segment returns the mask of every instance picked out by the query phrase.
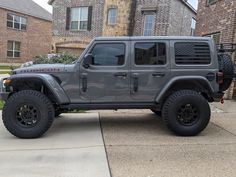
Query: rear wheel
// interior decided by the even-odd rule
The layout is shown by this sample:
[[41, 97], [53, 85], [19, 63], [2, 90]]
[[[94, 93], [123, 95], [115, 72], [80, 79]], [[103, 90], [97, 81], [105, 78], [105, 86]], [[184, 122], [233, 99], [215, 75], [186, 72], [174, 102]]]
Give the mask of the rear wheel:
[[158, 116], [161, 117], [162, 116], [162, 112], [158, 110], [154, 109], [152, 109], [150, 110]]
[[169, 97], [164, 104], [162, 114], [163, 119], [169, 129], [178, 135], [185, 136], [193, 136], [198, 134], [203, 130], [205, 129], [209, 122], [211, 113], [209, 105], [205, 98], [198, 93], [194, 91], [188, 90], [179, 90], [181, 91], [177, 91], [171, 95]]
[[37, 138], [43, 135], [51, 126], [54, 119], [54, 108], [50, 100], [46, 96], [41, 93], [37, 91], [31, 90], [25, 90], [16, 93], [11, 96], [7, 101], [4, 107], [2, 115], [3, 122], [8, 131], [15, 136], [21, 138]]

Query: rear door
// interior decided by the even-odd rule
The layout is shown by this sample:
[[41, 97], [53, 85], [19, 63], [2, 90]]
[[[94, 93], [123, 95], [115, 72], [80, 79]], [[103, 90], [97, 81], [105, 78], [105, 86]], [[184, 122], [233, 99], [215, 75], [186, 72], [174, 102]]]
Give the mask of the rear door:
[[131, 49], [133, 54], [131, 61], [131, 83], [130, 87], [131, 93], [131, 99], [135, 102], [154, 102], [155, 99], [159, 91], [162, 89], [169, 79], [170, 75], [170, 71], [169, 48], [169, 41], [163, 40], [157, 40], [153, 41], [132, 41]]

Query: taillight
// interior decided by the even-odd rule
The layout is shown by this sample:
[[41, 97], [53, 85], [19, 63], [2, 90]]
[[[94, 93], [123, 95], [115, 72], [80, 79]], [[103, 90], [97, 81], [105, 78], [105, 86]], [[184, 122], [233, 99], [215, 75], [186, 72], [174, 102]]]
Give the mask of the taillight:
[[224, 80], [223, 79], [224, 75], [223, 72], [218, 72], [217, 75], [217, 80], [218, 84], [223, 84]]

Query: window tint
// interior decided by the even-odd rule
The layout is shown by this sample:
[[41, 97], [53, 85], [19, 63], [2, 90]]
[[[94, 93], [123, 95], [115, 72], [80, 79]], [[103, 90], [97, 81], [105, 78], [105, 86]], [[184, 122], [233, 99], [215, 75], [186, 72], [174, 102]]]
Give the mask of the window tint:
[[210, 48], [208, 44], [209, 43], [201, 42], [179, 42], [175, 43], [175, 58], [176, 64], [184, 65], [195, 64], [195, 65], [200, 64], [210, 64], [211, 62]]
[[166, 44], [164, 43], [137, 43], [135, 46], [135, 64], [138, 65], [162, 65], [166, 64]]
[[125, 45], [123, 44], [96, 44], [91, 53], [93, 57], [93, 59], [91, 65], [102, 66], [119, 66], [124, 64], [125, 60]]

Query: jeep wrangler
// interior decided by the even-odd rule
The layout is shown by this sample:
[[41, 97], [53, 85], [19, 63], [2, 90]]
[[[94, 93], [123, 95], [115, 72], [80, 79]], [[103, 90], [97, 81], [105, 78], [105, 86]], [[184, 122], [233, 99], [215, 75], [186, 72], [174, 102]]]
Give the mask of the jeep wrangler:
[[224, 93], [231, 85], [234, 75], [234, 67], [230, 56], [224, 53], [218, 53], [217, 49], [212, 39], [203, 37], [118, 37], [110, 38], [101, 37], [93, 40], [80, 57], [75, 63], [67, 65], [61, 64], [40, 64], [14, 70], [11, 75], [7, 78], [2, 79], [0, 86], [0, 98], [6, 102], [2, 112], [3, 123], [8, 131], [17, 137], [22, 138], [36, 138], [42, 136], [51, 126], [55, 117], [64, 112], [75, 109], [86, 110], [109, 109], [150, 109], [156, 114], [161, 117], [171, 131], [178, 135], [185, 136], [193, 136], [198, 134], [205, 129], [209, 122], [211, 113], [209, 102], [219, 102], [223, 99]]

